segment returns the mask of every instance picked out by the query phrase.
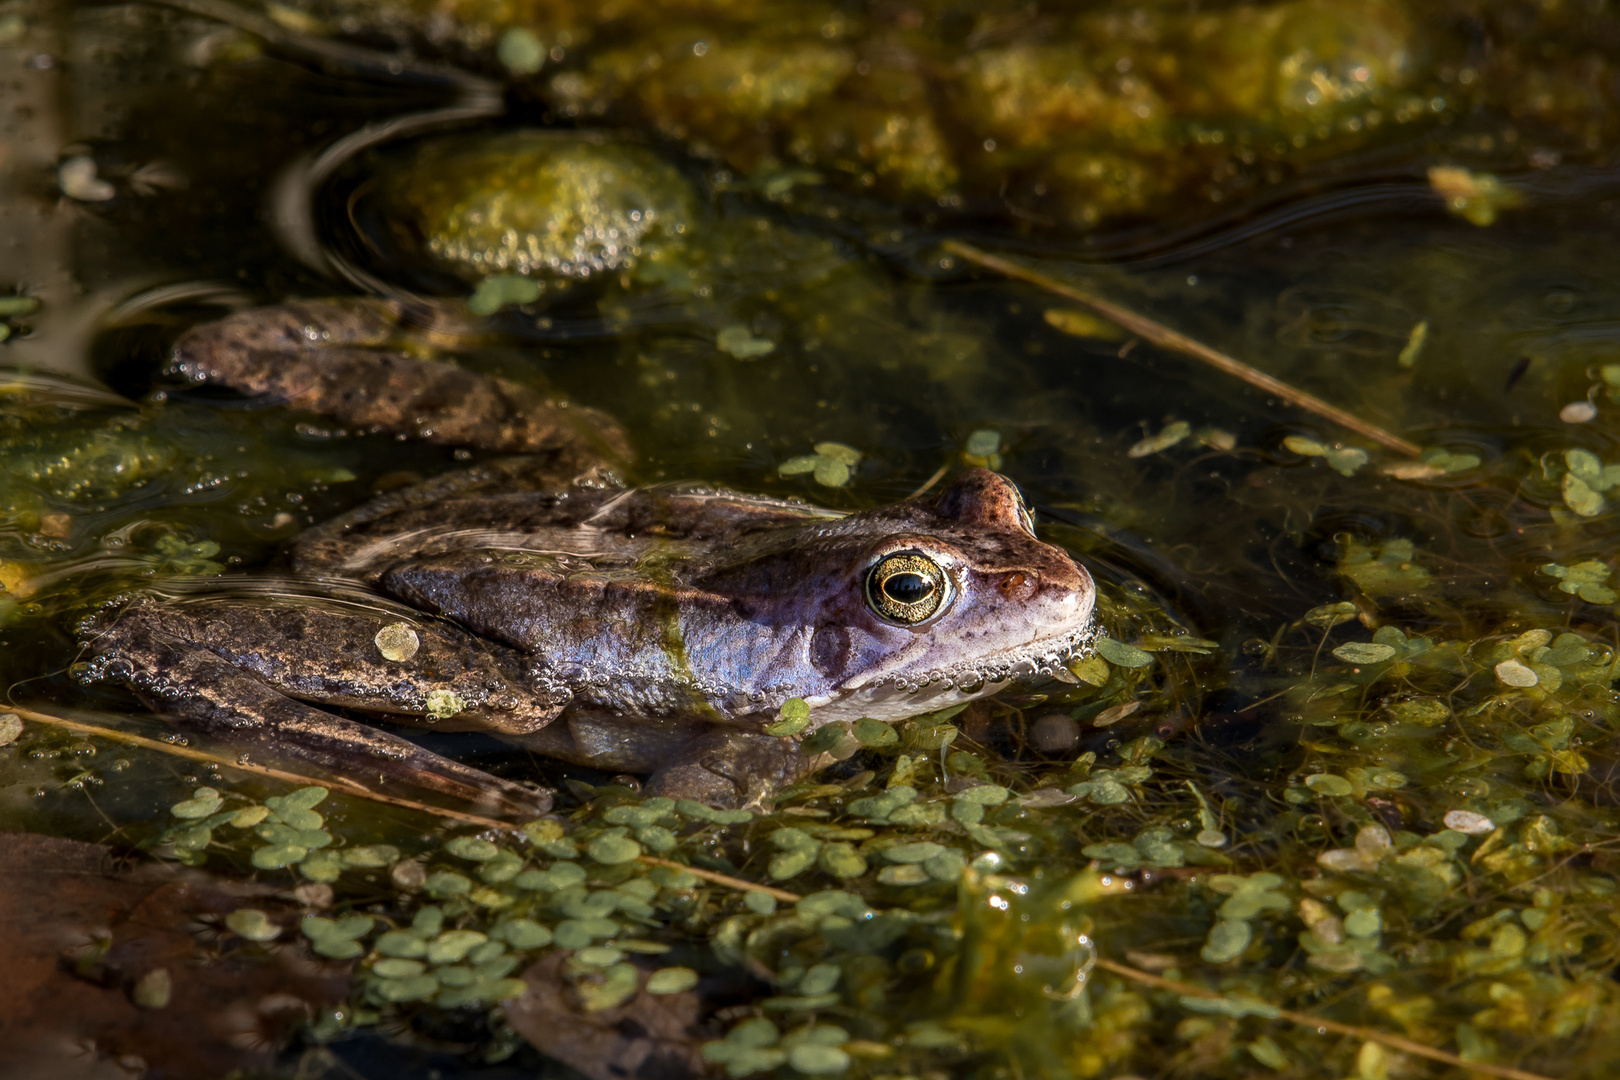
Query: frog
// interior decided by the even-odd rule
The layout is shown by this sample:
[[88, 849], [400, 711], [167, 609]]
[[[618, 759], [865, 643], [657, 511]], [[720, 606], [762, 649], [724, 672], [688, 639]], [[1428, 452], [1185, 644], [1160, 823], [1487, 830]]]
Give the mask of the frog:
[[273, 567], [192, 583], [163, 583], [117, 598], [81, 625], [85, 680], [120, 683], [174, 723], [254, 753], [292, 757], [355, 782], [436, 792], [514, 815], [547, 812], [553, 793], [541, 786], [497, 777], [429, 750], [395, 728], [477, 731], [561, 762], [644, 778], [642, 792], [730, 807], [758, 805], [832, 761], [797, 738], [768, 732], [791, 698], [809, 706], [808, 731], [865, 718], [891, 723], [987, 695], [1018, 681], [1052, 677], [1092, 647], [1096, 585], [1063, 548], [1038, 539], [1031, 511], [1013, 481], [988, 469], [965, 469], [934, 491], [853, 513], [696, 482], [627, 485], [628, 438], [606, 414], [400, 347], [397, 334], [414, 314], [397, 300], [362, 299], [294, 302], [243, 311], [186, 332], [173, 348], [173, 370], [195, 383], [223, 385], [350, 425], [494, 453], [489, 459], [379, 496], [298, 535]]

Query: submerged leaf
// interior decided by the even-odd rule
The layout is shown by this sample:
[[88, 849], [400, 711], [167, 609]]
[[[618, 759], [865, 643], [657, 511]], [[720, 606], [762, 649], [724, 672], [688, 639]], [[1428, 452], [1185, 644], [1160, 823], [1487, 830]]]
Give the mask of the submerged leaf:
[[1339, 646], [1332, 651], [1334, 656], [1348, 663], [1357, 664], [1370, 664], [1379, 663], [1393, 659], [1396, 655], [1396, 649], [1388, 645], [1372, 643], [1351, 642]]
[[1130, 458], [1139, 458], [1160, 452], [1173, 446], [1185, 439], [1191, 432], [1190, 425], [1184, 421], [1177, 421], [1168, 425], [1155, 435], [1144, 438], [1133, 445], [1127, 452]]

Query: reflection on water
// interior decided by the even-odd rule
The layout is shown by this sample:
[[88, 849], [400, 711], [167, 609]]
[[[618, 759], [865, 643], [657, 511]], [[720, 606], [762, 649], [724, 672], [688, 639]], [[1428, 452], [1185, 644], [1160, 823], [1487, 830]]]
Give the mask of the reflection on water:
[[[65, 8], [39, 0], [0, 11], [0, 61], [8, 65], [0, 223], [14, 254], [0, 303], [8, 372], [0, 380], [0, 671], [23, 730], [0, 754], [0, 823], [33, 839], [4, 854], [18, 910], [61, 947], [22, 957], [52, 995], [96, 1002], [49, 1015], [20, 1072], [60, 1070], [59, 1046], [128, 1074], [198, 1077], [241, 1066], [287, 1076], [584, 1073], [901, 1076], [1423, 1076], [1444, 1070], [1375, 1034], [1548, 1076], [1603, 1076], [1616, 1053], [1617, 620], [1620, 316], [1614, 263], [1617, 21], [1599, 5], [1516, 3], [1143, 5], [453, 2], [350, 0], [240, 8], [198, 1]], [[224, 575], [273, 569], [302, 528], [487, 455], [396, 439], [175, 378], [167, 351], [185, 329], [263, 303], [381, 291], [407, 307], [387, 346], [511, 379], [611, 413], [633, 434], [633, 483], [693, 480], [850, 511], [905, 497], [947, 469], [989, 463], [1018, 480], [1042, 531], [1093, 571], [1107, 639], [1057, 681], [891, 728], [864, 720], [806, 736], [838, 762], [764, 816], [640, 800], [626, 779], [562, 767], [472, 735], [429, 733], [431, 747], [500, 774], [557, 784], [566, 819], [512, 834], [343, 791], [316, 807], [256, 757], [176, 734], [121, 691], [76, 682], [79, 621], [132, 587], [186, 596]], [[1408, 458], [1130, 333], [1036, 286], [975, 269], [943, 242], [969, 243], [1159, 321], [1418, 445]], [[199, 868], [180, 920], [108, 927], [28, 876], [121, 857], [138, 864], [105, 880], [121, 898], [158, 859]], [[185, 1046], [164, 1009], [213, 1007], [184, 963], [252, 985]], [[512, 554], [620, 575], [644, 552], [584, 545]], [[1366, 1029], [1352, 1037], [1285, 1022], [1280, 1009]], [[234, 595], [290, 597], [270, 576], [237, 580]]]

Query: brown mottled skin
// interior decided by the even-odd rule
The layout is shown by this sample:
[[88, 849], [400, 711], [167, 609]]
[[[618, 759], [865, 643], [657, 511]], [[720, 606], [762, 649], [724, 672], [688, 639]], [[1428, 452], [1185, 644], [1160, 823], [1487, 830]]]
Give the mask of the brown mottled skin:
[[474, 446], [506, 454], [565, 450], [619, 461], [629, 457], [628, 443], [620, 426], [597, 411], [552, 400], [521, 384], [410, 355], [401, 325], [413, 320], [432, 326], [443, 318], [438, 308], [376, 299], [294, 301], [275, 307], [240, 312], [189, 331], [176, 343], [172, 366], [194, 382], [228, 386], [248, 394], [273, 396], [293, 408], [315, 412], [368, 431], [389, 431], [440, 444]]
[[[158, 708], [194, 726], [301, 755], [327, 768], [499, 801], [510, 812], [539, 809], [545, 797], [521, 785], [497, 781], [328, 709], [335, 707], [454, 730], [479, 729], [563, 760], [615, 771], [652, 773], [647, 790], [733, 804], [755, 803], [818, 764], [791, 740], [762, 734], [789, 696], [808, 700], [814, 725], [868, 716], [891, 721], [993, 691], [1015, 677], [1040, 677], [1090, 645], [1094, 590], [1089, 576], [1060, 549], [1036, 540], [1016, 487], [993, 472], [969, 469], [934, 495], [854, 514], [687, 485], [627, 489], [580, 465], [577, 428], [556, 427], [560, 449], [473, 468], [381, 497], [298, 538], [284, 574], [220, 579], [203, 591], [147, 593], [105, 611], [84, 628], [97, 676], [125, 679]], [[881, 616], [868, 600], [871, 568], [895, 554], [924, 556], [947, 583], [939, 610], [912, 626]], [[270, 309], [267, 325], [229, 339], [261, 341], [308, 317], [307, 306]], [[188, 370], [256, 370], [272, 365], [244, 346], [227, 366], [189, 352]], [[411, 627], [418, 645], [411, 656], [389, 659], [377, 634], [395, 623]], [[376, 368], [394, 401], [422, 401], [393, 358]], [[301, 347], [280, 353], [279, 386], [318, 385], [295, 374], [308, 358]], [[556, 406], [534, 399], [542, 420], [507, 415], [493, 430], [538, 429], [556, 418]], [[381, 416], [338, 388], [345, 416]], [[615, 429], [585, 409], [566, 413], [593, 416], [593, 439], [615, 442]], [[325, 409], [327, 398], [312, 392], [294, 401]]]

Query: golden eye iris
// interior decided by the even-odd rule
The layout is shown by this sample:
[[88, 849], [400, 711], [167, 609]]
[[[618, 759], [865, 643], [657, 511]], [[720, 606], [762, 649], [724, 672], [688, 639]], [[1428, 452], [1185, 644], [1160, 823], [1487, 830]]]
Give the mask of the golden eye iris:
[[943, 570], [931, 560], [919, 554], [895, 554], [882, 559], [869, 572], [866, 584], [867, 601], [871, 609], [882, 618], [903, 625], [914, 625], [930, 618], [940, 610], [947, 596], [948, 582]]

